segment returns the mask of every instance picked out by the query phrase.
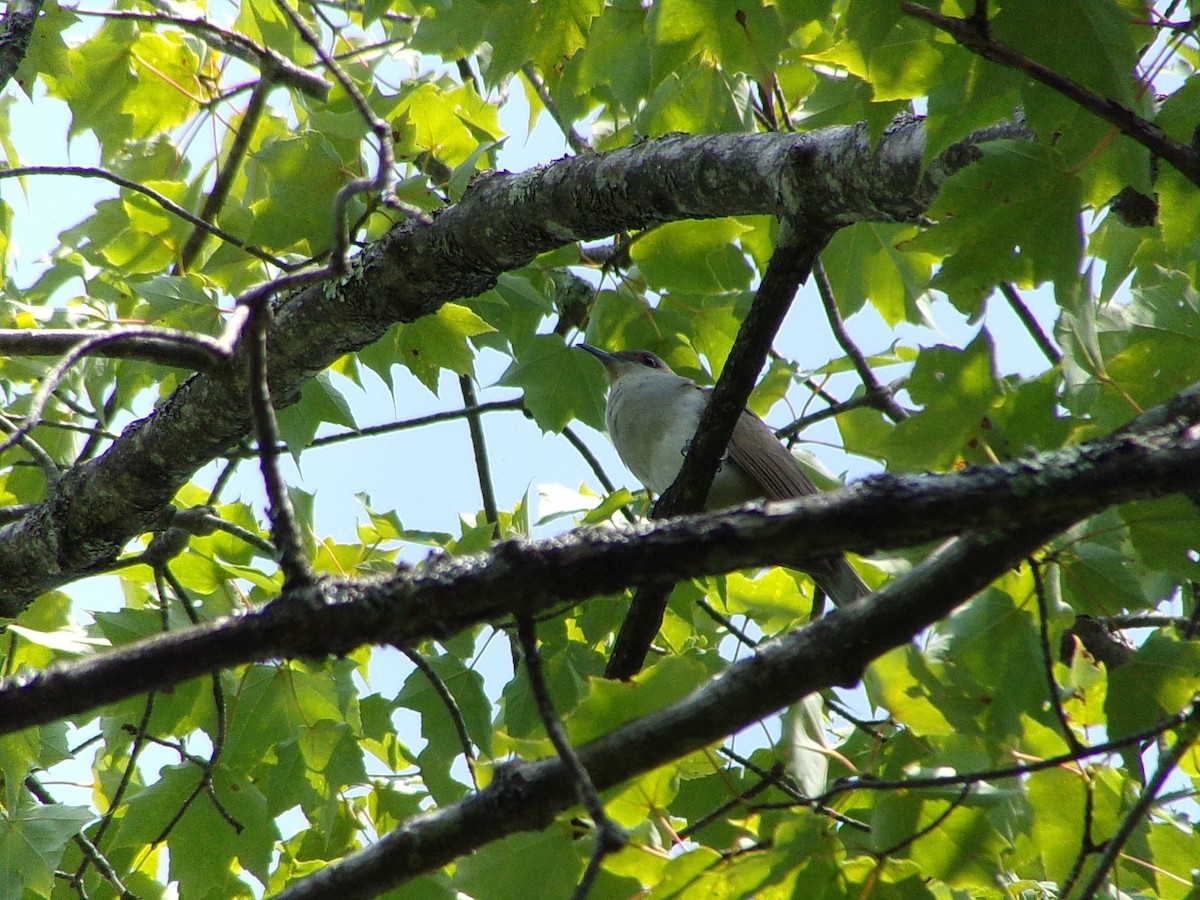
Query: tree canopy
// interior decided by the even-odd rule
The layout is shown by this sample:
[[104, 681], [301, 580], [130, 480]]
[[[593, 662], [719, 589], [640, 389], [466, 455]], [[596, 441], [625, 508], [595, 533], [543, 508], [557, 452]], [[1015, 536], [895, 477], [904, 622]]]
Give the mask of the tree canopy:
[[[250, 0], [214, 7], [133, 0], [99, 8], [14, 0], [0, 28], [0, 262], [4, 267], [0, 436], [0, 895], [7, 897], [477, 897], [1186, 898], [1200, 896], [1200, 292], [1200, 50], [1187, 4], [1100, 0], [932, 3], [867, 0], [396, 0]], [[355, 536], [331, 536], [299, 474], [319, 446], [373, 443], [465, 419], [478, 498], [449, 534], [434, 490], [418, 516], [365, 496]], [[655, 499], [600, 460], [604, 380], [576, 343], [651, 350], [714, 394], [675, 486]], [[858, 478], [835, 478], [805, 456], [824, 495], [699, 514], [737, 415], [748, 405], [790, 443], [829, 428]], [[532, 498], [497, 499], [488, 436], [521, 415], [579, 458], [580, 478], [534, 516]], [[846, 553], [875, 593], [829, 613], [811, 578], [777, 564]], [[22, 203], [46, 183], [104, 189], [90, 210]], [[537, 120], [561, 136], [531, 167], [504, 168]], [[14, 265], [22, 236], [49, 224], [58, 234], [45, 258]], [[938, 309], [969, 324], [962, 342], [935, 336]], [[379, 465], [402, 482], [431, 443]], [[790, 334], [833, 336], [828, 360], [815, 360]], [[392, 418], [364, 428], [359, 393]], [[119, 602], [96, 604], [99, 580], [119, 586]]]

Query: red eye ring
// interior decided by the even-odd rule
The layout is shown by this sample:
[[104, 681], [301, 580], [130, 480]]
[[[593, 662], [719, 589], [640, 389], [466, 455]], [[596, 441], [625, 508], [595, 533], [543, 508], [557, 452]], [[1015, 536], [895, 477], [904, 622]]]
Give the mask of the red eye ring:
[[638, 362], [647, 367], [652, 368], [659, 368], [659, 362], [656, 357], [649, 353], [643, 353], [638, 355]]

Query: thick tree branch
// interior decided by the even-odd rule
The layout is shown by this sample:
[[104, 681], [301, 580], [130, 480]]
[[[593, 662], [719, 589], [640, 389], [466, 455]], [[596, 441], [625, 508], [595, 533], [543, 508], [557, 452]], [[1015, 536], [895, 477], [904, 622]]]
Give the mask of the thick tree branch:
[[[304, 383], [339, 357], [377, 340], [391, 325], [433, 313], [446, 302], [486, 291], [501, 273], [526, 264], [538, 254], [567, 243], [677, 219], [767, 213], [838, 225], [864, 220], [912, 220], [926, 208], [947, 175], [975, 159], [980, 140], [1029, 135], [1018, 126], [996, 125], [953, 147], [922, 170], [923, 128], [910, 122], [886, 133], [872, 153], [865, 128], [832, 128], [807, 134], [726, 134], [700, 137], [674, 136], [644, 142], [612, 152], [567, 159], [517, 175], [502, 173], [478, 179], [460, 202], [429, 223], [409, 221], [393, 229], [352, 262], [351, 270], [339, 283], [311, 286], [280, 302], [269, 338], [271, 391], [277, 405], [292, 403]], [[107, 566], [130, 539], [152, 528], [173, 496], [195, 471], [245, 438], [250, 426], [244, 363], [235, 361], [220, 375], [192, 377], [146, 418], [132, 424], [103, 455], [63, 474], [57, 497], [0, 530], [0, 615], [15, 615], [36, 595]]]
[[1021, 551], [1020, 559], [1068, 524], [1121, 502], [1193, 490], [1200, 484], [1200, 389], [1199, 385], [1142, 416], [1117, 436], [1059, 452], [937, 476], [877, 476], [836, 491], [799, 500], [748, 506], [717, 515], [696, 515], [622, 530], [595, 528], [545, 541], [505, 541], [483, 554], [432, 560], [410, 572], [374, 580], [330, 580], [290, 592], [258, 611], [143, 641], [0, 685], [0, 734], [47, 722], [230, 666], [271, 658], [341, 654], [370, 643], [411, 647], [423, 640], [444, 637], [476, 624], [544, 610], [635, 585], [675, 580], [794, 559], [797, 547], [805, 546], [815, 559], [850, 550], [863, 554], [925, 543], [952, 535], [998, 533], [1018, 522], [1037, 523], [1039, 540]]
[[15, 0], [8, 8], [0, 35], [0, 87], [6, 86], [15, 75], [27, 52], [30, 38], [43, 4], [42, 0]]
[[[601, 791], [702, 748], [814, 691], [857, 682], [869, 661], [914, 637], [921, 629], [936, 622], [1049, 537], [1054, 529], [1041, 525], [1025, 529], [1023, 535], [958, 539], [863, 602], [844, 607], [800, 630], [762, 645], [754, 656], [736, 664], [676, 704], [629, 723], [578, 749], [578, 756]], [[555, 815], [575, 805], [575, 787], [565, 766], [557, 757], [501, 768], [489, 787], [452, 806], [414, 817], [369, 847], [327, 867], [277, 894], [277, 900], [306, 900], [334, 896], [344, 899], [371, 897], [508, 834], [547, 827]]]

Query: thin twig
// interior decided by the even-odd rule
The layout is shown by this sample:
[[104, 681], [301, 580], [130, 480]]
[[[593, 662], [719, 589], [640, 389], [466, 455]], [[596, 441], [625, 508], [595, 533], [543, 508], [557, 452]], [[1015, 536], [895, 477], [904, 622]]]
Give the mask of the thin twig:
[[[266, 107], [267, 98], [274, 86], [272, 79], [265, 74], [255, 85], [236, 131], [227, 156], [218, 172], [213, 185], [199, 214], [201, 219], [212, 223], [223, 208], [237, 176], [241, 173], [241, 165], [249, 151], [252, 137]], [[189, 270], [200, 252], [209, 233], [206, 229], [195, 228], [189, 236], [180, 252], [174, 274], [179, 275]]]
[[1122, 821], [1116, 833], [1105, 844], [1099, 862], [1078, 894], [1081, 899], [1099, 896], [1102, 888], [1123, 849], [1150, 810], [1168, 778], [1200, 735], [1200, 702], [1194, 701], [1189, 715], [1180, 728], [1174, 745], [1160, 752], [1158, 765], [1138, 799]]
[[271, 314], [268, 303], [259, 302], [252, 309], [246, 337], [248, 341], [247, 353], [248, 385], [253, 422], [259, 451], [260, 466], [268, 500], [267, 514], [271, 524], [271, 535], [284, 576], [284, 590], [306, 586], [314, 580], [292, 504], [278, 467], [278, 428], [268, 382], [267, 332]]
[[882, 851], [878, 851], [875, 855], [879, 860], [892, 856], [939, 828], [957, 808], [961, 806], [970, 792], [970, 785], [964, 785], [958, 795], [941, 814], [925, 826]]
[[[99, 874], [112, 888], [118, 898], [132, 898], [133, 896], [124, 885], [112, 863], [99, 851], [94, 842], [88, 839], [81, 831], [71, 837], [80, 850], [85, 862], [81, 866], [81, 872], [76, 874], [72, 880], [76, 884], [87, 864], [94, 866]], [[57, 802], [33, 775], [27, 775], [23, 783], [27, 790], [41, 803], [48, 806]]]
[[[69, 370], [76, 362], [100, 348], [139, 339], [130, 337], [126, 331], [114, 331], [94, 333], [84, 331], [75, 333], [75, 342], [43, 378], [37, 390], [33, 395], [23, 423], [10, 433], [8, 438], [0, 444], [0, 454], [14, 445], [40, 422], [47, 400]], [[179, 343], [196, 347], [207, 346], [207, 342], [187, 333], [182, 333]]]
[[[604, 471], [599, 461], [583, 441], [570, 426], [564, 426], [561, 433], [583, 458], [608, 494], [612, 494], [616, 489], [614, 485]], [[626, 521], [633, 523], [637, 521], [636, 517], [627, 506], [622, 505], [620, 509]]]
[[[133, 740], [130, 747], [128, 760], [122, 771], [120, 780], [108, 803], [108, 811], [101, 819], [97, 828], [91, 839], [94, 845], [99, 846], [104, 835], [113, 822], [135, 773], [138, 759], [146, 744], [150, 720], [154, 708], [157, 691], [152, 690], [147, 693], [140, 720], [133, 731]], [[86, 856], [75, 873], [76, 878], [82, 877], [89, 861]], [[156, 574], [156, 581], [160, 593], [161, 603], [166, 604], [166, 599], [163, 593], [161, 579]]]
[[[403, 431], [468, 417], [473, 414], [467, 407], [395, 422], [358, 428], [315, 438], [308, 446], [308, 449], [327, 446], [352, 440]], [[474, 411], [479, 414], [496, 411], [519, 411], [523, 409], [523, 401], [520, 397], [507, 400], [493, 401], [479, 404]], [[229, 459], [248, 458], [257, 455], [257, 450], [251, 447], [243, 447], [228, 455]], [[277, 448], [282, 452], [288, 449], [282, 442]]]
[[1020, 320], [1040, 350], [1045, 355], [1052, 365], [1058, 365], [1062, 359], [1062, 353], [1057, 349], [1011, 283], [1002, 281], [998, 286], [1008, 302], [1010, 307]]
[[[837, 402], [825, 408], [803, 416], [775, 431], [776, 437], [785, 442], [794, 438], [802, 431], [814, 424], [837, 416], [845, 412], [860, 408], [873, 408], [886, 413], [885, 406], [896, 403], [894, 399], [896, 387], [893, 385], [884, 387], [881, 393], [865, 392], [847, 400]], [[905, 410], [905, 416], [910, 414]]]
[[339, 189], [332, 202], [333, 240], [330, 252], [330, 265], [335, 275], [345, 274], [349, 267], [349, 235], [347, 229], [347, 209], [351, 198], [360, 193], [376, 192], [393, 205], [398, 205], [392, 191], [395, 175], [394, 148], [389, 124], [376, 115], [354, 82], [323, 47], [318, 36], [299, 14], [286, 0], [276, 0], [277, 7], [283, 12], [305, 41], [315, 52], [351, 99], [356, 109], [378, 142], [376, 171], [373, 176], [353, 178]]
[[19, 433], [22, 428], [7, 416], [0, 412], [0, 431], [12, 435], [16, 435], [16, 443], [31, 457], [34, 462], [42, 471], [46, 481], [46, 489], [48, 494], [53, 494], [56, 485], [61, 475], [60, 468], [50, 455], [27, 433]]
[[1195, 185], [1200, 185], [1200, 156], [1190, 147], [1171, 138], [1159, 127], [1114, 100], [1104, 97], [993, 39], [986, 20], [981, 22], [975, 17], [961, 19], [945, 16], [925, 6], [907, 0], [900, 5], [903, 11], [945, 32], [966, 49], [988, 60], [1023, 73], [1062, 95], [1090, 113], [1114, 126], [1118, 131], [1145, 147], [1153, 154], [1165, 160]]
[[1066, 742], [1072, 753], [1079, 755], [1086, 749], [1075, 733], [1060, 699], [1059, 688], [1054, 676], [1053, 666], [1054, 660], [1049, 640], [1049, 606], [1039, 560], [1032, 558], [1028, 561], [1034, 582], [1034, 590], [1039, 612], [1039, 637], [1044, 676], [1046, 681], [1048, 698]]
[[362, 437], [369, 437], [422, 427], [428, 425], [470, 417], [493, 411], [520, 411], [523, 407], [523, 401], [520, 397], [508, 400], [494, 401], [478, 404], [473, 408], [465, 407], [461, 409], [435, 413], [416, 418], [374, 426], [370, 426], [314, 439], [309, 448], [324, 446]]
[[475, 789], [479, 789], [475, 765], [475, 756], [471, 739], [462, 713], [457, 701], [442, 678], [421, 654], [411, 648], [398, 648], [425, 677], [438, 695], [446, 709], [456, 730], [465, 760]]
[[291, 87], [318, 101], [326, 101], [329, 91], [329, 84], [275, 51], [258, 45], [244, 35], [221, 27], [204, 18], [188, 18], [159, 12], [149, 13], [124, 10], [90, 10], [64, 6], [76, 15], [105, 18], [133, 20], [172, 25], [198, 37], [214, 49], [245, 62], [258, 67], [263, 76], [274, 83]]
[[704, 598], [700, 598], [696, 602], [700, 609], [704, 611], [711, 618], [723, 627], [746, 647], [753, 649], [757, 646], [759, 642], [749, 637], [745, 632], [734, 625], [731, 619], [717, 611]]
[[779, 772], [772, 772], [772, 778], [762, 778], [752, 786], [741, 792], [700, 818], [690, 822], [687, 826], [678, 830], [677, 834], [682, 839], [686, 839], [702, 830], [714, 822], [723, 820], [729, 812], [735, 809], [745, 807], [748, 801], [768, 789], [776, 785], [778, 776], [782, 774], [782, 763], [778, 765]]
[[791, 799], [787, 804], [764, 804], [756, 805], [755, 809], [776, 808], [792, 808], [796, 806], [802, 806], [863, 832], [871, 832], [871, 827], [860, 820], [847, 816], [816, 800], [806, 796], [784, 778], [775, 778], [769, 773], [756, 765], [750, 760], [738, 754], [728, 747], [720, 747], [719, 752], [763, 778], [773, 778], [774, 785]]
[[1078, 763], [1081, 759], [1100, 756], [1144, 743], [1186, 723], [1200, 723], [1200, 699], [1197, 699], [1184, 711], [1168, 718], [1149, 728], [1134, 734], [1102, 743], [1088, 746], [1079, 754], [1067, 753], [1029, 763], [959, 774], [891, 780], [877, 779], [867, 776], [857, 776], [839, 781], [818, 798], [820, 802], [827, 803], [841, 794], [860, 790], [877, 791], [908, 790], [936, 788], [954, 785], [975, 784], [1020, 777], [1048, 769], [1059, 768], [1065, 764]]
[[878, 380], [862, 352], [850, 337], [837, 304], [830, 281], [819, 257], [813, 265], [813, 277], [831, 329], [839, 345], [856, 370], [868, 394], [876, 397], [874, 404], [896, 423], [908, 418], [908, 413], [897, 403], [889, 390]]
[[464, 403], [475, 464], [486, 521], [493, 527], [493, 536], [498, 540], [500, 536], [498, 511], [484, 434], [478, 411], [478, 402], [470, 375], [464, 374], [459, 376], [459, 384]]
[[573, 749], [559, 720], [544, 677], [537, 645], [536, 629], [533, 620], [527, 616], [517, 616], [517, 636], [525, 662], [531, 689], [544, 727], [558, 755], [570, 773], [578, 796], [596, 827], [596, 833], [592, 859], [574, 894], [574, 900], [583, 900], [591, 886], [591, 880], [586, 877], [589, 871], [594, 879], [596, 864], [606, 855], [622, 848], [627, 842], [627, 836], [607, 815], [592, 780]]
[[1093, 838], [1095, 788], [1094, 781], [1089, 772], [1080, 767], [1084, 780], [1084, 812], [1080, 845], [1070, 870], [1061, 885], [1059, 895], [1064, 898], [1069, 897], [1074, 886], [1081, 876], [1087, 859], [1098, 851]]
[[1116, 630], [1135, 628], [1164, 628], [1169, 627], [1177, 629], [1185, 629], [1190, 620], [1181, 616], [1173, 616], [1153, 614], [1124, 614], [1102, 617], [1098, 620], [1107, 627]]
[[543, 80], [531, 64], [527, 63], [521, 67], [521, 72], [534, 89], [543, 105], [562, 132], [573, 152], [579, 155], [592, 152], [592, 148], [587, 140], [575, 130], [573, 124], [565, 120], [545, 84]]
[[[108, 426], [120, 405], [121, 397], [118, 385], [114, 383], [100, 408], [90, 412], [78, 411], [78, 415], [91, 418], [100, 426]], [[90, 459], [99, 451], [101, 443], [104, 438], [97, 434], [89, 436], [77, 455], [74, 464], [77, 466]], [[56, 391], [53, 396], [69, 408], [73, 408], [71, 398], [61, 391]], [[114, 435], [110, 440], [116, 440]]]
[[160, 193], [142, 184], [96, 167], [74, 166], [26, 166], [11, 168], [0, 168], [0, 178], [21, 177], [29, 175], [69, 175], [88, 178], [98, 178], [147, 196], [163, 208], [196, 227], [206, 230], [227, 243], [247, 253], [284, 271], [290, 271], [296, 267], [282, 259], [246, 243], [232, 234], [200, 218]]
[[477, 95], [482, 98], [484, 96], [481, 82], [478, 76], [471, 68], [467, 59], [461, 57], [455, 60], [455, 66], [463, 83], [468, 83], [472, 85]]

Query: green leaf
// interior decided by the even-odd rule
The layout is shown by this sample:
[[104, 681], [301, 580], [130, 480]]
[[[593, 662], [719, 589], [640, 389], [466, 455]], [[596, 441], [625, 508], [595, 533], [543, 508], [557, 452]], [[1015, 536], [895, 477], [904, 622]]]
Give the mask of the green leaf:
[[934, 83], [940, 83], [940, 68], [942, 56], [931, 39], [930, 27], [903, 13], [899, 6], [890, 4], [852, 3], [845, 19], [846, 29], [845, 38], [832, 48], [808, 57], [812, 61], [840, 66], [870, 85], [873, 99], [877, 101], [905, 100], [924, 95]]
[[66, 65], [69, 75], [47, 78], [54, 93], [69, 104], [72, 115], [71, 134], [93, 131], [108, 153], [116, 152], [127, 139], [140, 139], [180, 125], [198, 109], [194, 98], [201, 93], [198, 81], [198, 57], [179, 31], [139, 31], [131, 23], [109, 20], [90, 38], [67, 52]]
[[705, 680], [708, 674], [703, 666], [692, 660], [676, 657], [665, 657], [627, 683], [598, 678], [590, 680], [588, 694], [566, 719], [566, 726], [573, 743], [584, 743], [610, 731], [624, 723], [648, 714], [684, 697]]
[[442, 164], [452, 169], [462, 166], [472, 159], [478, 160], [482, 149], [481, 138], [493, 146], [502, 135], [498, 121], [496, 108], [479, 97], [472, 86], [466, 85], [449, 90], [429, 82], [421, 82], [413, 89], [402, 94], [402, 99], [391, 113], [400, 136], [396, 148], [397, 155], [414, 157], [421, 153], [431, 154]]
[[858, 223], [837, 233], [820, 256], [843, 318], [848, 317], [862, 308], [868, 300], [892, 328], [901, 322], [928, 324], [929, 316], [922, 299], [926, 293], [935, 257], [911, 247], [911, 240], [918, 232], [913, 226], [875, 223]]
[[54, 883], [54, 874], [68, 842], [88, 822], [96, 817], [90, 809], [55, 804], [36, 806], [31, 803], [14, 810], [0, 810], [0, 895], [14, 898], [32, 895], [50, 897]]
[[[247, 239], [264, 248], [313, 254], [329, 249], [332, 239], [332, 225], [329, 213], [335, 195], [349, 179], [350, 173], [328, 140], [318, 132], [301, 133], [269, 141], [249, 157], [246, 165], [247, 177], [259, 182], [256, 198], [250, 202], [251, 224]], [[351, 199], [348, 212], [352, 221], [361, 208], [361, 200]]]
[[1169, 631], [1157, 631], [1148, 638], [1129, 661], [1109, 673], [1109, 685], [1105, 707], [1108, 717], [1109, 733], [1112, 738], [1118, 738], [1147, 729], [1166, 717], [1176, 714], [1189, 703], [1200, 687], [1200, 648], [1195, 643], [1181, 640]]
[[685, 59], [697, 56], [712, 56], [726, 71], [746, 73], [763, 82], [770, 81], [770, 70], [783, 47], [789, 32], [782, 19], [791, 4], [776, 4], [754, 0], [738, 3], [733, 0], [666, 0], [651, 6], [647, 27], [651, 29], [656, 46], [654, 54], [656, 70], [672, 71]]
[[1083, 243], [1079, 221], [1081, 190], [1078, 178], [1066, 169], [1060, 156], [1052, 149], [1018, 141], [997, 141], [982, 145], [982, 159], [947, 179], [929, 215], [939, 223], [907, 243], [904, 247], [946, 257], [931, 286], [944, 291], [961, 311], [977, 315], [984, 298], [999, 281], [1011, 281], [1027, 287], [1047, 281], [1071, 283], [1078, 274]]
[[456, 866], [455, 886], [470, 895], [496, 900], [527, 900], [532, 897], [566, 897], [571, 895], [583, 870], [585, 861], [576, 848], [570, 825], [564, 822], [557, 822], [539, 832], [521, 833], [500, 839], [461, 859]]
[[749, 287], [752, 271], [743, 253], [735, 244], [738, 236], [751, 229], [733, 219], [668, 223], [645, 233], [632, 243], [630, 253], [651, 288], [658, 290], [672, 290], [697, 293], [708, 293], [744, 290]]
[[537, 335], [518, 349], [517, 359], [501, 376], [499, 384], [523, 390], [525, 405], [542, 431], [560, 432], [565, 425], [576, 419], [598, 430], [604, 428], [604, 381], [601, 372], [590, 355], [567, 347], [559, 335]]
[[[235, 860], [262, 880], [266, 881], [271, 854], [280, 835], [267, 810], [265, 798], [251, 782], [231, 776], [224, 766], [219, 765], [214, 769], [213, 786], [223, 808], [231, 819], [223, 818], [209, 800], [192, 802], [171, 830], [171, 854], [170, 877], [179, 881], [181, 893], [198, 897], [224, 896], [239, 897], [247, 894], [247, 886], [237, 878]], [[164, 768], [157, 783], [143, 789], [130, 799], [127, 814], [122, 820], [113, 843], [117, 846], [143, 847], [161, 835], [168, 824], [174, 820], [195, 788], [200, 774], [193, 765], [178, 765]]]
[[984, 456], [976, 450], [988, 440], [987, 418], [1002, 389], [994, 370], [993, 343], [985, 328], [965, 349], [939, 346], [921, 350], [907, 387], [912, 399], [924, 407], [920, 412], [901, 422], [882, 436], [881, 449], [892, 467], [919, 470], [947, 470], [969, 455], [983, 462]]
[[768, 634], [779, 634], [812, 612], [812, 598], [801, 593], [794, 577], [781, 568], [772, 568], [752, 579], [738, 573], [732, 573], [725, 577], [725, 610], [730, 615], [747, 615]]
[[[1134, 75], [1138, 59], [1138, 49], [1154, 38], [1148, 27], [1134, 27], [1135, 19], [1122, 4], [1111, 0], [1068, 0], [1050, 5], [1034, 0], [1005, 0], [990, 19], [991, 32], [995, 39], [1100, 95], [1128, 107], [1135, 105], [1135, 92], [1138, 88]], [[1072, 41], [1061, 41], [1061, 35], [1071, 33]]]
[[468, 307], [449, 302], [442, 306], [435, 315], [422, 317], [411, 323], [398, 326], [394, 333], [393, 360], [404, 365], [436, 396], [440, 370], [445, 369], [461, 375], [472, 375], [474, 354], [467, 342], [468, 338], [496, 330]]
[[637, 134], [657, 134], [675, 132], [695, 133], [745, 130], [750, 124], [745, 107], [738, 96], [740, 85], [723, 72], [704, 62], [702, 58], [694, 58], [669, 73], [640, 110], [628, 129], [618, 132], [606, 144], [624, 143]]
[[298, 402], [277, 411], [277, 418], [279, 434], [293, 456], [298, 459], [301, 452], [309, 446], [322, 424], [329, 423], [353, 430], [357, 427], [348, 403], [343, 395], [334, 385], [328, 372], [320, 372], [317, 376], [304, 384]]

